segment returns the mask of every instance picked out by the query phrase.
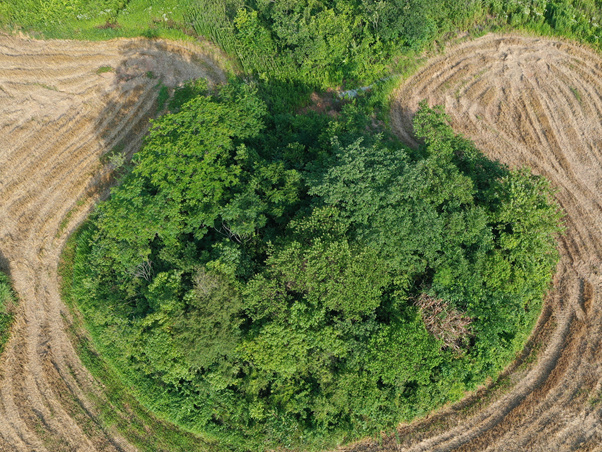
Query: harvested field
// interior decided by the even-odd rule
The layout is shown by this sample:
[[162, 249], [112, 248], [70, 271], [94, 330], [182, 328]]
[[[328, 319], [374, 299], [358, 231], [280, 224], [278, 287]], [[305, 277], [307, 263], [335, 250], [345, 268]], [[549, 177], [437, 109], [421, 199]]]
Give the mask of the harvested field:
[[226, 77], [209, 55], [196, 46], [149, 40], [118, 40], [94, 43], [65, 41], [39, 41], [0, 36], [0, 233], [0, 265], [9, 271], [21, 301], [12, 336], [0, 364], [0, 451], [91, 450], [135, 450], [119, 434], [98, 422], [89, 395], [94, 394], [97, 402], [103, 400], [102, 384], [94, 379], [82, 365], [67, 332], [71, 317], [59, 295], [57, 268], [61, 252], [69, 233], [85, 218], [94, 202], [107, 193], [111, 165], [102, 166], [98, 157], [114, 149], [128, 155], [139, 148], [150, 118], [156, 113], [160, 82], [169, 88], [191, 78], [206, 77], [212, 83], [224, 82]]
[[[461, 451], [602, 451], [602, 320], [600, 264], [602, 260], [602, 57], [577, 45], [546, 39], [492, 35], [454, 47], [446, 55], [434, 59], [399, 89], [392, 113], [392, 125], [401, 138], [414, 145], [409, 122], [420, 100], [444, 104], [456, 130], [468, 135], [486, 153], [513, 166], [528, 165], [558, 186], [558, 200], [567, 213], [567, 233], [561, 243], [562, 257], [551, 293], [534, 334], [523, 356], [507, 371], [504, 380], [508, 384], [487, 387], [430, 417], [399, 428], [398, 435], [356, 444], [346, 450]], [[70, 313], [59, 298], [57, 266], [67, 236], [106, 191], [111, 167], [99, 164], [99, 157], [115, 148], [127, 154], [137, 150], [157, 105], [159, 80], [169, 87], [191, 77], [205, 77], [214, 82], [225, 81], [222, 73], [210, 57], [189, 46], [158, 41], [120, 40], [98, 43], [28, 40], [0, 36], [0, 265], [10, 272], [21, 300], [16, 325], [0, 365], [0, 451], [90, 450], [116, 451], [136, 449], [110, 427], [99, 424], [90, 394], [102, 401], [104, 387], [85, 370], [69, 338]], [[532, 351], [539, 349], [536, 361], [530, 362]]]
[[[535, 331], [522, 357], [506, 371], [503, 385], [492, 385], [424, 420], [400, 427], [397, 436], [384, 438], [379, 446], [371, 441], [360, 443], [348, 450], [400, 450], [409, 452], [478, 451], [602, 451], [602, 280], [600, 267], [602, 254], [602, 58], [591, 50], [563, 41], [517, 36], [488, 35], [459, 45], [431, 61], [398, 89], [392, 111], [392, 125], [399, 137], [411, 145], [416, 144], [411, 132], [411, 119], [421, 100], [444, 105], [454, 128], [476, 142], [477, 146], [491, 157], [514, 167], [525, 165], [549, 179], [558, 190], [557, 198], [566, 212], [566, 234], [559, 243], [562, 255], [553, 287]], [[532, 349], [540, 349], [535, 361], [529, 354]]]

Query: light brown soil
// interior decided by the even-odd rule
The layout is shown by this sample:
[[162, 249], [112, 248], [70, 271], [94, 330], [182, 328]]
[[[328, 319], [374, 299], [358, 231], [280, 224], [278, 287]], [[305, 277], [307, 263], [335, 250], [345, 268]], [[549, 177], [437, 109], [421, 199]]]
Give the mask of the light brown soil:
[[[513, 167], [528, 165], [538, 174], [545, 175], [558, 189], [557, 198], [566, 213], [566, 234], [560, 241], [561, 258], [551, 294], [524, 354], [505, 374], [505, 387], [492, 385], [428, 418], [399, 428], [397, 435], [358, 444], [348, 450], [395, 450], [411, 452], [476, 451], [602, 451], [602, 306], [601, 302], [602, 220], [602, 58], [590, 50], [564, 41], [518, 36], [490, 35], [455, 46], [442, 56], [433, 59], [398, 89], [392, 111], [392, 128], [407, 144], [416, 145], [411, 129], [411, 119], [421, 100], [426, 99], [430, 105], [443, 104], [454, 129], [473, 140], [486, 154]], [[534, 363], [519, 365], [533, 348], [540, 350]]]
[[68, 235], [87, 215], [95, 201], [105, 195], [111, 168], [100, 165], [99, 156], [117, 146], [129, 155], [139, 148], [150, 117], [156, 113], [159, 81], [172, 88], [186, 79], [205, 77], [213, 83], [225, 81], [225, 76], [209, 54], [197, 46], [145, 40], [118, 40], [97, 43], [62, 41], [39, 41], [0, 36], [0, 266], [9, 271], [20, 299], [17, 318], [10, 341], [0, 363], [0, 451], [7, 451], [92, 451], [134, 450], [132, 446], [109, 427], [99, 425], [89, 393], [102, 400], [102, 384], [94, 379], [82, 365], [66, 330], [72, 317], [59, 296], [57, 268], [61, 251]]

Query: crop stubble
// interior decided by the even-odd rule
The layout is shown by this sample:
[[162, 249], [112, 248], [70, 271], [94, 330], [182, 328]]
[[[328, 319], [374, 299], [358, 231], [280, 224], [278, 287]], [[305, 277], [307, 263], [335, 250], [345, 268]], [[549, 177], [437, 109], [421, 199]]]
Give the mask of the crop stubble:
[[116, 146], [127, 155], [138, 149], [157, 106], [158, 82], [172, 88], [185, 80], [204, 77], [213, 83], [225, 81], [225, 76], [209, 55], [196, 46], [149, 40], [116, 40], [98, 43], [63, 41], [38, 41], [0, 35], [0, 229], [0, 264], [9, 271], [20, 299], [19, 309], [12, 336], [0, 363], [0, 451], [87, 450], [134, 450], [132, 446], [116, 432], [99, 424], [88, 396], [92, 392], [102, 401], [102, 383], [95, 380], [82, 365], [66, 332], [71, 316], [60, 299], [57, 272], [60, 254], [68, 235], [86, 216], [94, 202], [106, 194], [111, 167], [100, 165], [99, 157]]
[[[567, 213], [567, 234], [561, 241], [562, 257], [551, 293], [527, 349], [542, 347], [537, 362], [525, 368], [514, 364], [506, 373], [513, 386], [499, 395], [494, 387], [484, 389], [426, 419], [400, 427], [398, 436], [359, 443], [348, 450], [462, 451], [565, 450], [601, 450], [602, 384], [602, 315], [600, 303], [602, 248], [601, 236], [602, 142], [602, 60], [597, 54], [574, 44], [546, 39], [491, 35], [460, 45], [432, 61], [400, 87], [392, 112], [393, 129], [405, 142], [416, 144], [411, 134], [411, 118], [421, 99], [445, 106], [455, 129], [467, 135], [487, 154], [512, 166], [527, 165], [550, 179], [559, 190], [557, 198]], [[171, 86], [191, 77], [206, 77], [215, 82], [224, 81], [223, 74], [209, 58], [188, 46], [158, 41], [120, 40], [98, 43], [29, 40], [0, 36], [0, 262], [10, 271], [21, 302], [12, 337], [0, 364], [0, 450], [134, 450], [118, 433], [96, 424], [93, 404], [86, 399], [90, 391], [102, 398], [102, 386], [83, 368], [66, 331], [71, 315], [60, 300], [57, 273], [59, 256], [67, 236], [105, 192], [110, 169], [99, 164], [99, 156], [119, 144], [127, 154], [137, 150], [156, 105], [158, 79]], [[82, 408], [75, 415], [69, 399]], [[60, 226], [69, 217], [67, 228]]]
[[[417, 144], [412, 134], [411, 119], [421, 100], [426, 99], [430, 105], [443, 104], [454, 128], [471, 139], [489, 156], [513, 167], [528, 165], [534, 173], [546, 176], [558, 190], [557, 199], [566, 213], [566, 233], [560, 242], [561, 257], [553, 287], [524, 355], [504, 373], [507, 389], [492, 385], [428, 418], [399, 428], [397, 436], [382, 438], [379, 445], [372, 441], [361, 442], [348, 450], [398, 450], [411, 452], [476, 451], [602, 451], [602, 347], [601, 273], [602, 250], [602, 60], [598, 54], [579, 45], [559, 40], [512, 35], [488, 35], [459, 45], [430, 61], [397, 90], [392, 109], [392, 126], [395, 133], [411, 146]], [[519, 365], [533, 347], [540, 349], [536, 363]]]

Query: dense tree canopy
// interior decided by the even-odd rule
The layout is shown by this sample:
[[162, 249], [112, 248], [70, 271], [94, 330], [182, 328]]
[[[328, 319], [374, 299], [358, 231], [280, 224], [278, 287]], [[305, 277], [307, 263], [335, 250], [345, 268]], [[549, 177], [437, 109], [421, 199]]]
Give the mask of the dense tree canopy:
[[286, 0], [282, 1], [260, 0], [201, 0], [190, 10], [189, 19], [199, 35], [208, 37], [219, 44], [229, 53], [237, 56], [245, 71], [265, 77], [294, 80], [311, 80], [323, 85], [342, 83], [345, 79], [371, 81], [383, 75], [389, 57], [401, 47], [419, 50], [432, 41], [437, 34], [467, 20], [485, 6], [473, 1], [423, 0], [360, 1], [356, 0]]
[[239, 448], [326, 446], [390, 427], [460, 395], [496, 373], [518, 352], [533, 324], [557, 258], [554, 239], [560, 217], [545, 180], [487, 160], [470, 142], [454, 134], [441, 110], [423, 105], [415, 119], [415, 132], [424, 141], [419, 150], [409, 150], [384, 133], [372, 134], [356, 103], [346, 105], [338, 116], [275, 113], [253, 83], [233, 82], [212, 92], [197, 82], [179, 93], [170, 107], [173, 112], [155, 122], [144, 149], [135, 156], [135, 164], [80, 236], [74, 279], [77, 297], [102, 346], [149, 406], [185, 426]]
[[599, 46], [602, 42], [600, 31], [602, 15], [598, 0], [277, 0], [199, 0], [190, 6], [187, 18], [198, 34], [209, 38], [220, 45], [226, 52], [237, 57], [245, 71], [266, 78], [307, 81], [323, 87], [342, 84], [347, 82], [368, 84], [388, 75], [393, 60], [401, 51], [410, 54], [423, 49], [448, 33], [455, 34], [479, 22], [490, 20], [498, 25], [509, 24], [516, 27], [524, 27], [548, 34], [554, 33], [577, 38]]

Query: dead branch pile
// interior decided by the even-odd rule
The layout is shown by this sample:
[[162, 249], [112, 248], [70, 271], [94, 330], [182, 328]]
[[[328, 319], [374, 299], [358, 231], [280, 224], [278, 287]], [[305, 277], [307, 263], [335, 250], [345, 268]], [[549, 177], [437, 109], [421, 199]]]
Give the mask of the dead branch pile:
[[472, 319], [454, 308], [447, 302], [442, 299], [433, 297], [423, 292], [415, 301], [415, 305], [418, 306], [427, 331], [439, 340], [443, 342], [442, 348], [451, 348], [457, 352], [461, 352], [467, 338], [471, 335], [470, 326]]

